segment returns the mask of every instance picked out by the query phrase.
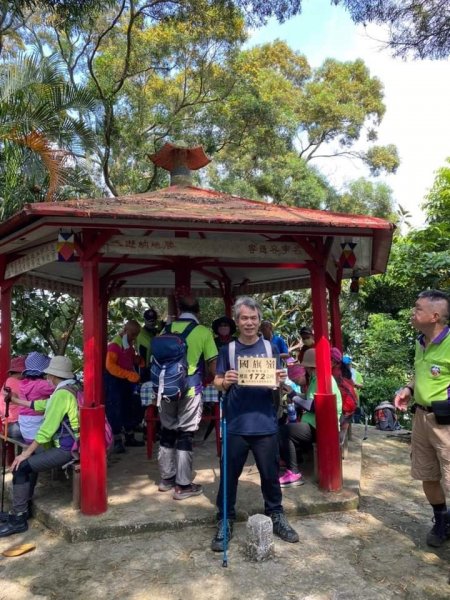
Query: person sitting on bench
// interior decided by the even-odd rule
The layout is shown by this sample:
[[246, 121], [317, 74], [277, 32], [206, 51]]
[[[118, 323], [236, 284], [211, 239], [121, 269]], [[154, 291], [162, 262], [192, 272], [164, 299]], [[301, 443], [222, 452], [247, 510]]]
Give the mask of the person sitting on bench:
[[[302, 364], [309, 377], [309, 383], [304, 404], [300, 397], [294, 395], [292, 400], [306, 410], [303, 414], [300, 422], [292, 422], [281, 426], [279, 430], [280, 450], [281, 457], [287, 466], [284, 474], [280, 476], [279, 480], [281, 488], [294, 487], [304, 484], [302, 475], [298, 467], [299, 459], [299, 454], [306, 452], [311, 448], [316, 439], [316, 420], [312, 402], [317, 389], [316, 366], [316, 352], [314, 348], [308, 348], [304, 354]], [[338, 421], [342, 413], [342, 397], [336, 381], [332, 376], [332, 393], [336, 395]]]
[[[54, 392], [46, 403], [44, 420], [30, 446], [14, 459], [11, 468], [13, 475], [13, 491], [12, 510], [8, 513], [0, 513], [0, 519], [3, 523], [0, 529], [0, 538], [23, 532], [28, 529], [28, 510], [33, 491], [33, 475], [57, 467], [61, 467], [72, 460], [72, 448], [74, 444], [74, 438], [79, 439], [79, 423], [78, 406], [75, 394], [66, 387], [75, 383], [71, 360], [67, 357], [61, 356], [56, 356], [51, 359], [48, 367], [44, 370], [48, 379], [55, 387]], [[52, 447], [45, 449], [50, 443]], [[18, 400], [19, 404], [24, 401]]]

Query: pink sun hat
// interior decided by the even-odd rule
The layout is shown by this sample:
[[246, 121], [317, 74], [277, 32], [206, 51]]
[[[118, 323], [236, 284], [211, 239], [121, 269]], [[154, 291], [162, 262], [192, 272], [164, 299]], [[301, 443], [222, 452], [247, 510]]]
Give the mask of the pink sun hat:
[[25, 356], [18, 356], [13, 358], [12, 357], [8, 371], [8, 373], [22, 373], [25, 369]]
[[303, 366], [302, 366], [297, 362], [286, 365], [289, 379], [293, 381], [298, 378], [303, 377], [305, 376], [306, 372]]

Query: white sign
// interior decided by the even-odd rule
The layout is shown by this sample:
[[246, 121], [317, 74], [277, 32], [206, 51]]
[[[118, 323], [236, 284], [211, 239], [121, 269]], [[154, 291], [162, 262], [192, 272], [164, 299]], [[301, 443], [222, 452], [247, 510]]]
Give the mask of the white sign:
[[276, 366], [276, 358], [240, 357], [238, 359], [238, 385], [245, 386], [254, 386], [277, 387]]

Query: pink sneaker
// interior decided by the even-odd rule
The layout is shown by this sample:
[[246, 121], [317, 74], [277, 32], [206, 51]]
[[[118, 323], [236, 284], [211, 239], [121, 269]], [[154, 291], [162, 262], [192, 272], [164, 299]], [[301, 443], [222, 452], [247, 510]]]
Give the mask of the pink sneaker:
[[291, 487], [301, 486], [305, 483], [301, 474], [302, 473], [294, 473], [290, 470], [286, 470], [286, 472], [279, 479], [280, 487], [284, 488]]

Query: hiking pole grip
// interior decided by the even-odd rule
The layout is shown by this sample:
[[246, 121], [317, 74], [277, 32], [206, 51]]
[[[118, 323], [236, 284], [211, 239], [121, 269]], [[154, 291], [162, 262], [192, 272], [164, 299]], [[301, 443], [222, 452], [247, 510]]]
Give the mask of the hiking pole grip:
[[5, 386], [3, 389], [5, 393], [4, 399], [5, 407], [5, 418], [6, 420], [9, 416], [9, 409], [12, 398], [12, 392], [10, 387]]

